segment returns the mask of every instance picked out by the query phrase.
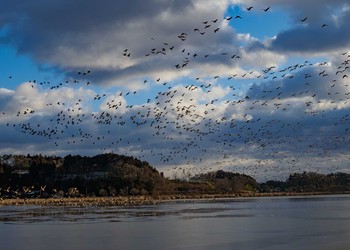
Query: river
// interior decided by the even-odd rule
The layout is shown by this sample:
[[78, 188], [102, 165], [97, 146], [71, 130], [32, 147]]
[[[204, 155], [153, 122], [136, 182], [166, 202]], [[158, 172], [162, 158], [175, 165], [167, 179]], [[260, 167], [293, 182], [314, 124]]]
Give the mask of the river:
[[49, 250], [62, 249], [161, 249], [244, 249], [275, 250], [288, 249], [328, 249], [341, 250], [350, 249], [350, 195], [335, 195], [331, 196], [284, 197], [245, 198], [228, 200], [165, 203], [157, 205], [132, 208], [112, 207], [64, 207], [12, 206], [0, 207], [0, 249], [4, 250], [23, 249]]

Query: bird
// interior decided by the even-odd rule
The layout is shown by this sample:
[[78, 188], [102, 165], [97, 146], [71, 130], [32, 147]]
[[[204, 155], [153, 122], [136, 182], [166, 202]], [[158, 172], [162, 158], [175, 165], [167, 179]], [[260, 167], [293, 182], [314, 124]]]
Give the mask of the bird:
[[305, 18], [301, 19], [301, 22], [305, 22], [308, 18], [309, 17], [303, 17]]

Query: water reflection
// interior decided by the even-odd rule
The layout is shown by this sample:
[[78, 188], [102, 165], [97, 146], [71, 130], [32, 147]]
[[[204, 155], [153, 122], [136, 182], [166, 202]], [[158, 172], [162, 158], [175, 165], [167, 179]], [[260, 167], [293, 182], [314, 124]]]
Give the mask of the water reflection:
[[[297, 219], [314, 220], [350, 220], [350, 215], [326, 214], [327, 210], [318, 208], [332, 205], [333, 208], [337, 208], [337, 201], [350, 202], [350, 196], [329, 196], [327, 197], [304, 197], [282, 198], [278, 197], [254, 199], [254, 198], [233, 200], [229, 201], [184, 202], [177, 202], [143, 206], [137, 207], [103, 207], [89, 206], [85, 207], [31, 206], [8, 206], [0, 207], [0, 221], [7, 224], [44, 223], [95, 223], [136, 221], [169, 220], [186, 220], [199, 219], [222, 218], [253, 217], [253, 216], [286, 217]], [[305, 209], [298, 209], [301, 207]]]
[[240, 199], [229, 201], [201, 202], [178, 202], [138, 207], [40, 207], [36, 206], [0, 207], [0, 236], [2, 250], [23, 249], [35, 249], [39, 250], [82, 249], [131, 249], [229, 249], [256, 249], [260, 250], [303, 249], [350, 249], [350, 196], [329, 197], [258, 198]]

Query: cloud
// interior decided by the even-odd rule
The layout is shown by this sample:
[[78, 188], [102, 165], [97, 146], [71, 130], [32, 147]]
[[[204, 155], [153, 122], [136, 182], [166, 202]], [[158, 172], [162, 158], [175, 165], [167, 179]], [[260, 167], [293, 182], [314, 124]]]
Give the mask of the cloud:
[[[1, 4], [0, 15], [4, 21], [3, 26], [10, 27], [2, 41], [12, 44], [20, 53], [28, 54], [40, 63], [48, 63], [58, 66], [63, 69], [91, 67], [96, 68], [109, 68], [114, 70], [126, 68], [128, 64], [135, 65], [149, 48], [155, 44], [159, 45], [170, 37], [174, 40], [178, 40], [177, 36], [187, 23], [188, 20], [193, 19], [192, 13], [202, 6], [202, 11], [197, 18], [201, 21], [201, 16], [208, 14], [208, 9], [203, 8], [203, 3], [188, 1], [175, 2], [171, 1], [149, 0], [136, 2], [118, 1], [109, 1], [102, 4], [95, 1], [74, 1], [62, 1], [58, 3], [42, 4], [42, 1], [33, 1], [29, 4], [19, 4], [15, 1]], [[125, 48], [129, 48], [133, 54], [129, 63], [122, 55], [122, 52]], [[225, 8], [225, 1], [218, 1], [214, 6]], [[219, 8], [210, 15], [220, 14]], [[150, 39], [156, 35], [156, 42]], [[178, 19], [181, 13], [182, 18]]]
[[[333, 1], [329, 0], [313, 1], [282, 1], [270, 0], [255, 2], [257, 1], [249, 1], [233, 0], [230, 4], [239, 4], [245, 8], [248, 6], [254, 6], [254, 11], [258, 12], [270, 5], [271, 9], [268, 11], [283, 12], [289, 16], [290, 22], [294, 24], [291, 28], [281, 31], [272, 41], [269, 48], [280, 53], [296, 53], [323, 54], [333, 51], [338, 51], [350, 46], [350, 35], [345, 31], [350, 20], [350, 10], [348, 1], [344, 0], [339, 0]], [[303, 18], [307, 18], [302, 22]]]
[[[302, 164], [311, 164], [310, 169], [324, 157], [332, 158], [332, 152], [346, 156], [348, 148], [347, 142], [349, 138], [344, 136], [348, 123], [348, 106], [339, 106], [343, 102], [333, 96], [329, 96], [326, 100], [306, 94], [292, 95], [297, 90], [289, 86], [300, 84], [297, 75], [304, 76], [304, 71], [295, 72], [295, 78], [277, 84], [284, 94], [279, 96], [277, 91], [269, 98], [261, 96], [265, 91], [274, 90], [276, 86], [274, 82], [267, 83], [263, 88], [253, 84], [247, 95], [234, 99], [228, 97], [237, 91], [228, 87], [206, 84], [201, 87], [192, 85], [177, 85], [163, 91], [146, 103], [138, 105], [129, 105], [126, 92], [117, 92], [106, 96], [83, 88], [77, 89], [69, 87], [47, 91], [25, 82], [14, 91], [1, 90], [8, 99], [7, 109], [22, 110], [18, 118], [13, 111], [2, 109], [7, 114], [2, 116], [1, 132], [2, 134], [1, 153], [15, 152], [19, 153], [72, 154], [96, 154], [102, 152], [114, 152], [136, 156], [164, 169], [174, 165], [185, 166], [188, 171], [202, 171], [218, 169], [230, 169], [258, 176], [269, 169], [270, 176], [276, 177], [276, 169], [281, 178], [291, 172], [304, 169]], [[35, 108], [35, 113], [23, 115], [23, 107]], [[329, 82], [314, 82], [320, 84], [319, 89], [323, 89]], [[318, 78], [318, 66], [314, 66], [315, 74]], [[28, 99], [23, 93], [30, 93], [32, 97]], [[310, 101], [314, 103], [310, 106], [306, 105]], [[326, 151], [327, 155], [321, 156]]]
[[[27, 54], [37, 62], [43, 64], [49, 64], [56, 67], [70, 79], [80, 79], [95, 85], [114, 86], [129, 86], [133, 89], [142, 88], [142, 83], [145, 78], [157, 79], [161, 77], [169, 81], [174, 80], [179, 76], [189, 76], [196, 71], [202, 78], [227, 73], [231, 68], [243, 73], [242, 65], [253, 65], [256, 58], [259, 57], [260, 66], [265, 66], [263, 62], [270, 64], [280, 61], [281, 57], [266, 50], [254, 51], [254, 55], [249, 53], [241, 46], [242, 42], [250, 44], [255, 38], [238, 34], [222, 16], [229, 3], [224, 0], [207, 3], [203, 1], [183, 1], [179, 2], [152, 0], [128, 3], [117, 1], [100, 4], [95, 1], [76, 2], [66, 1], [58, 3], [44, 4], [40, 1], [34, 1], [25, 5], [13, 3], [5, 4], [0, 12], [0, 16], [4, 21], [3, 26], [9, 27], [3, 38], [3, 43], [8, 43], [15, 47], [20, 54]], [[93, 71], [90, 75], [84, 78], [76, 76], [77, 71]], [[242, 55], [242, 60], [231, 59], [233, 55]], [[131, 57], [122, 56], [126, 48]], [[204, 21], [208, 21], [210, 28], [205, 28]], [[186, 34], [183, 42], [180, 38], [182, 33]], [[64, 19], [60, 14], [64, 12]], [[180, 64], [180, 69], [176, 68]]]
[[[350, 11], [346, 10], [339, 15], [341, 16], [336, 19], [330, 17], [322, 23], [312, 23], [305, 25], [301, 25], [286, 31], [281, 32], [271, 43], [271, 48], [278, 51], [304, 53], [316, 53], [323, 54], [332, 51], [339, 51], [350, 46], [350, 35], [346, 32], [344, 32], [350, 20]], [[329, 16], [332, 13], [328, 13]]]

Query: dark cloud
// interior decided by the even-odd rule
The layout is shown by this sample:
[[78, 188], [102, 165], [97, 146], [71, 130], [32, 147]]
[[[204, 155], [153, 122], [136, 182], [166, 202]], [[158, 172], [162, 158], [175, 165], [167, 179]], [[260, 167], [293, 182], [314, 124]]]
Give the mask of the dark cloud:
[[104, 1], [103, 3], [96, 1], [55, 1], [45, 2], [38, 0], [25, 4], [15, 1], [0, 4], [0, 17], [3, 21], [1, 25], [9, 28], [4, 40], [13, 45], [19, 52], [28, 54], [43, 63], [60, 63], [64, 68], [65, 64], [57, 59], [61, 50], [63, 51], [67, 50], [78, 55], [89, 54], [96, 50], [100, 53], [112, 49], [112, 44], [116, 47], [125, 39], [117, 36], [122, 33], [124, 33], [141, 23], [152, 24], [152, 20], [159, 15], [166, 12], [175, 13], [183, 12], [187, 8], [192, 8], [192, 1], [169, 1], [152, 0], [146, 1]]
[[[217, 1], [213, 3], [206, 3], [202, 1], [169, 1], [151, 0], [149, 1], [111, 1], [102, 3], [94, 1], [65, 1], [42, 4], [42, 1], [34, 1], [29, 4], [22, 5], [15, 1], [7, 4], [0, 11], [0, 17], [5, 21], [3, 25], [9, 27], [2, 41], [10, 44], [21, 54], [29, 55], [38, 63], [51, 65], [60, 69], [61, 73], [67, 73], [69, 77], [74, 77], [74, 72], [91, 69], [96, 73], [91, 76], [91, 81], [97, 84], [106, 84], [126, 85], [130, 76], [134, 82], [136, 75], [142, 77], [153, 77], [161, 72], [168, 71], [176, 75], [175, 65], [181, 64], [191, 58], [191, 69], [196, 70], [204, 63], [215, 67], [237, 63], [227, 57], [217, 55], [223, 53], [230, 55], [237, 54], [241, 50], [237, 36], [233, 29], [227, 25], [222, 16], [226, 8], [226, 1]], [[158, 52], [165, 49], [164, 54], [151, 55], [152, 48]], [[129, 50], [130, 58], [122, 56], [124, 48]], [[182, 41], [178, 36], [182, 33], [186, 33], [186, 41]], [[212, 27], [206, 28], [202, 21], [209, 21]], [[195, 27], [206, 35], [194, 31]], [[147, 59], [145, 54], [151, 54]], [[220, 32], [213, 32], [219, 28]], [[186, 53], [180, 53], [185, 49]], [[217, 19], [216, 23], [211, 21]], [[210, 57], [205, 58], [208, 53]]]
[[[304, 52], [315, 53], [324, 53], [328, 51], [343, 49], [350, 46], [350, 34], [346, 32], [348, 24], [350, 21], [350, 8], [335, 20], [334, 17], [329, 16], [325, 20], [314, 22], [316, 23], [310, 21], [310, 24], [303, 25], [299, 25], [289, 30], [283, 31], [277, 35], [277, 36], [272, 42], [271, 49], [281, 52], [295, 52], [300, 53]], [[331, 13], [327, 14], [331, 16]]]
[[[238, 3], [244, 6], [254, 6], [256, 11], [271, 6], [270, 11], [283, 11], [290, 18], [291, 28], [281, 31], [273, 40], [270, 48], [281, 53], [295, 52], [298, 53], [325, 53], [328, 51], [337, 50], [350, 46], [350, 34], [346, 32], [348, 24], [350, 20], [350, 9], [349, 2], [345, 0], [325, 0], [315, 1], [317, 0], [305, 1], [299, 0], [295, 1], [281, 0], [251, 1], [239, 1], [232, 1]], [[300, 21], [305, 18], [304, 22]], [[328, 25], [323, 27], [323, 25]]]
[[[146, 19], [150, 19], [165, 11], [178, 13], [192, 6], [192, 1], [175, 1], [150, 0], [144, 1], [125, 1], [127, 0], [117, 1], [107, 0], [102, 3], [94, 0], [88, 1], [84, 1], [78, 0], [73, 2], [65, 0], [61, 1], [49, 1], [35, 0], [28, 3], [23, 3], [19, 1], [13, 1], [1, 4], [1, 15], [3, 20], [23, 31], [32, 28], [33, 36], [41, 32], [48, 32], [52, 34], [56, 33], [58, 36], [66, 34], [86, 33], [100, 29], [109, 29], [114, 26], [118, 28], [124, 24], [131, 21]], [[43, 37], [48, 34], [42, 33]]]

